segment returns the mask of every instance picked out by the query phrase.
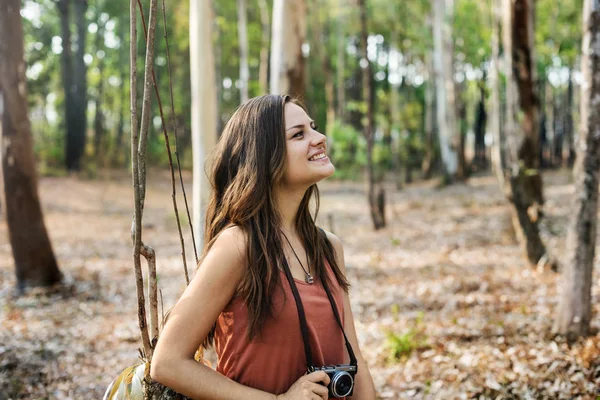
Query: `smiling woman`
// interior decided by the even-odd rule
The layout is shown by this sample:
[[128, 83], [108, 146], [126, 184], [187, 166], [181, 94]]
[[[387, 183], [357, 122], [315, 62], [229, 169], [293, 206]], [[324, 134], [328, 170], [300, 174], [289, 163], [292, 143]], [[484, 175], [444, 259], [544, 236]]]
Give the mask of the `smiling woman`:
[[[287, 399], [344, 398], [375, 399], [375, 392], [371, 376], [359, 349], [350, 304], [341, 243], [337, 237], [318, 228], [309, 206], [312, 199], [316, 200], [318, 213], [318, 182], [334, 173], [335, 169], [327, 156], [327, 142], [301, 104], [287, 96], [267, 95], [250, 100], [238, 108], [227, 124], [217, 146], [210, 178], [213, 190], [208, 206], [205, 229], [206, 244], [197, 272], [171, 313], [156, 346], [151, 365], [151, 378], [190, 398], [249, 399]], [[216, 349], [218, 364], [215, 371], [193, 359], [198, 347], [213, 345]]]

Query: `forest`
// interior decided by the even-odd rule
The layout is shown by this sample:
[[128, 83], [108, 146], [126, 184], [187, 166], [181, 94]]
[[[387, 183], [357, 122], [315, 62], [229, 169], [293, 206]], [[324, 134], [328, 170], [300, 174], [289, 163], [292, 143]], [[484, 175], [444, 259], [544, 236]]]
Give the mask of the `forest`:
[[[179, 398], [151, 380], [144, 362], [150, 363], [165, 312], [173, 307], [194, 274], [203, 243], [203, 217], [210, 188], [206, 177], [216, 143], [234, 110], [251, 98], [266, 94], [288, 94], [301, 100], [325, 139], [336, 174], [319, 184], [321, 199], [316, 224], [336, 234], [343, 243], [357, 337], [380, 399], [600, 399], [600, 263], [596, 260], [600, 147], [600, 0], [244, 0], [172, 2], [153, 0], [0, 0], [0, 399]], [[199, 360], [215, 368], [218, 361], [214, 349], [207, 349]]]

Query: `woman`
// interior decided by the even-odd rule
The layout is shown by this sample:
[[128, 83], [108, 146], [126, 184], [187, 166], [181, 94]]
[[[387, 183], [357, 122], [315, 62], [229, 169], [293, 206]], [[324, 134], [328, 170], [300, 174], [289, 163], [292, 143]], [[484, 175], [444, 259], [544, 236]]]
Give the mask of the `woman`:
[[[320, 366], [349, 363], [341, 323], [356, 356], [358, 372], [354, 379], [353, 399], [367, 400], [376, 399], [372, 378], [359, 349], [349, 300], [342, 245], [338, 238], [317, 228], [309, 209], [310, 200], [314, 198], [318, 209], [318, 191], [316, 183], [334, 173], [335, 169], [326, 155], [326, 140], [300, 105], [286, 96], [267, 95], [250, 100], [238, 108], [226, 126], [216, 150], [210, 177], [213, 189], [207, 210], [205, 234], [206, 246], [197, 272], [171, 313], [158, 342], [152, 359], [151, 378], [193, 399], [231, 399], [266, 400], [327, 399], [330, 376], [323, 371], [307, 373], [307, 357], [312, 356], [313, 365]], [[200, 344], [208, 346], [214, 343], [219, 360], [217, 372], [195, 361], [194, 354]], [[296, 287], [306, 316], [307, 334], [311, 351], [306, 354], [292, 285]], [[334, 304], [342, 322], [338, 324], [333, 311]], [[329, 302], [326, 290], [332, 295], [333, 303]]]

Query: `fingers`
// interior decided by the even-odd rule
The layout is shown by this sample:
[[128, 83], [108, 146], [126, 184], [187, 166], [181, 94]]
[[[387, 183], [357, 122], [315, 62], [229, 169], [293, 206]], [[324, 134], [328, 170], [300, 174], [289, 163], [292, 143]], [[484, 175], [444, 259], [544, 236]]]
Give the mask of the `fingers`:
[[323, 371], [317, 371], [311, 373], [307, 375], [305, 375], [305, 378], [311, 382], [317, 383], [318, 382], [322, 382], [325, 386], [329, 385], [330, 381], [330, 379], [328, 375]]
[[[312, 398], [327, 400], [328, 398], [328, 388], [322, 384], [320, 379], [326, 379], [319, 375], [313, 376], [309, 376], [313, 374], [309, 374], [304, 377], [304, 381], [300, 385], [304, 394], [307, 398], [314, 399]], [[328, 378], [326, 374], [325, 373], [325, 377]]]

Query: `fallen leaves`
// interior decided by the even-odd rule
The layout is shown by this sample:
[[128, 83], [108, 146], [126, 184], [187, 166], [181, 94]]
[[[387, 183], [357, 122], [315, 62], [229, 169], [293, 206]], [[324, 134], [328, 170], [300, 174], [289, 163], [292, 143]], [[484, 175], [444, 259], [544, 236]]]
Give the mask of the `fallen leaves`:
[[[593, 335], [570, 346], [560, 337], [554, 337], [551, 332], [560, 274], [540, 273], [526, 266], [511, 232], [508, 208], [493, 177], [473, 178], [469, 183], [436, 190], [432, 182], [419, 182], [398, 192], [389, 189], [390, 226], [373, 233], [361, 185], [331, 182], [323, 185], [321, 208], [323, 216], [332, 214], [337, 234], [344, 243], [352, 304], [361, 350], [368, 363], [381, 399], [596, 399], [600, 385], [600, 285], [597, 278], [592, 284]], [[41, 179], [41, 192], [48, 228], [63, 272], [70, 278], [65, 286], [52, 291], [34, 290], [20, 298], [13, 298], [14, 274], [5, 221], [0, 224], [0, 398], [44, 398], [61, 399], [101, 398], [111, 380], [126, 367], [137, 363], [139, 342], [129, 233], [132, 195], [128, 175], [112, 181], [81, 181], [71, 178]], [[167, 174], [153, 174], [159, 182], [149, 185], [145, 219], [152, 228], [145, 237], [157, 250], [157, 267], [166, 310], [171, 308], [185, 286], [179, 253], [179, 240], [172, 215]], [[560, 173], [546, 176], [548, 206], [541, 230], [549, 247], [559, 254], [563, 248], [571, 184]], [[395, 347], [409, 349], [396, 358], [392, 356]], [[191, 239], [187, 233], [188, 260], [192, 260]], [[400, 341], [396, 347], [388, 342], [391, 334]], [[214, 351], [205, 355], [215, 364]]]

